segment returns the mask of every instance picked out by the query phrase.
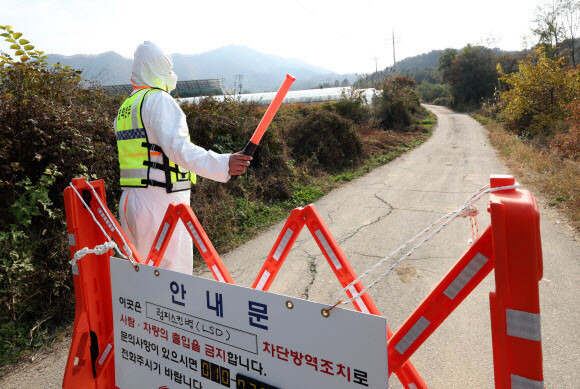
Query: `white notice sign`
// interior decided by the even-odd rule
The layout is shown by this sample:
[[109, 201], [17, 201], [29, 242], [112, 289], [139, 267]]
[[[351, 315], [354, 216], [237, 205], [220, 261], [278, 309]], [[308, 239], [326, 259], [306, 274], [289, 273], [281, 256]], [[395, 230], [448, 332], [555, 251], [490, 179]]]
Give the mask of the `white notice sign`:
[[338, 389], [387, 388], [386, 318], [335, 308], [326, 319], [320, 312], [326, 305], [223, 283], [143, 265], [137, 273], [126, 260], [111, 258], [111, 279], [114, 327], [114, 350], [116, 385], [121, 389], [144, 389], [222, 388], [265, 389], [329, 388]]

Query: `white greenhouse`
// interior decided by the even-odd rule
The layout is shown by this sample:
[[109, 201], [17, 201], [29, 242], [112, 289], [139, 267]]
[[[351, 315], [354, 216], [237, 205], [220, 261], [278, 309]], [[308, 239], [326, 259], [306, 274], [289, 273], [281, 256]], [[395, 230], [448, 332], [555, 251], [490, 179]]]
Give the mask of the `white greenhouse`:
[[[284, 100], [284, 103], [300, 103], [309, 104], [330, 101], [339, 101], [344, 95], [349, 96], [352, 92], [352, 87], [336, 87], [334, 88], [316, 89], [289, 91]], [[215, 100], [222, 101], [226, 98], [233, 98], [242, 101], [254, 101], [262, 105], [271, 104], [277, 92], [263, 92], [261, 93], [256, 93], [237, 95], [225, 95], [212, 96]], [[376, 91], [374, 88], [369, 88], [355, 91], [362, 91], [366, 97], [368, 104], [371, 104]], [[207, 96], [202, 96], [198, 97], [193, 97], [178, 99], [182, 102], [196, 103]]]

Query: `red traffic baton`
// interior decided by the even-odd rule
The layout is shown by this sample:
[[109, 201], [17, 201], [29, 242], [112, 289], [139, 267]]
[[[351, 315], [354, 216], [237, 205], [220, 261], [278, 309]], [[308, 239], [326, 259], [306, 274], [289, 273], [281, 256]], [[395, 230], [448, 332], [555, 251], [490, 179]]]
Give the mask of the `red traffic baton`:
[[276, 113], [295, 79], [292, 75], [287, 74], [285, 79], [265, 113], [258, 126], [254, 132], [250, 140], [243, 149], [243, 155], [253, 156], [254, 153], [259, 143]]

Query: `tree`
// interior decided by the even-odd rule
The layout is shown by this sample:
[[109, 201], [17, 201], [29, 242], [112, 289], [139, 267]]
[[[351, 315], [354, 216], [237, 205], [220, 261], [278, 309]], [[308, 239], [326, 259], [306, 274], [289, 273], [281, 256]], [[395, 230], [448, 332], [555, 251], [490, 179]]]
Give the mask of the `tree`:
[[451, 86], [451, 91], [454, 106], [466, 105], [471, 106], [478, 105], [483, 99], [491, 97], [494, 93], [498, 78], [495, 64], [497, 61], [490, 49], [482, 46], [476, 46], [468, 45], [462, 49], [459, 55], [455, 49], [446, 49], [439, 62], [439, 70], [442, 74], [443, 81]]
[[564, 37], [564, 43], [568, 48], [571, 61], [573, 66], [576, 67], [576, 58], [575, 54], [576, 50], [576, 37], [578, 33], [578, 29], [580, 28], [580, 0], [559, 0], [560, 16], [561, 14]]
[[518, 72], [510, 74], [505, 74], [499, 65], [500, 80], [508, 86], [507, 90], [499, 94], [500, 103], [502, 108], [501, 118], [504, 122], [507, 129], [527, 137], [532, 137], [540, 133], [548, 135], [552, 133], [555, 123], [562, 120], [566, 117], [566, 107], [580, 96], [580, 68], [570, 68], [564, 58], [550, 58], [546, 52], [546, 48], [540, 46], [520, 62]]
[[503, 53], [497, 58], [497, 62], [500, 64], [504, 74], [508, 74], [513, 73], [518, 71], [519, 63], [523, 56], [519, 53], [516, 54], [512, 53]]
[[[537, 25], [531, 30], [538, 38], [539, 43], [547, 46], [552, 49], [557, 47], [564, 36], [564, 32], [561, 15], [561, 0], [546, 0], [545, 2], [537, 6], [533, 22]], [[550, 50], [546, 54], [550, 54], [554, 52]]]
[[451, 75], [451, 70], [453, 63], [456, 58], [458, 54], [457, 49], [447, 48], [441, 55], [439, 59], [438, 70], [441, 74], [443, 82], [450, 83]]
[[350, 83], [348, 79], [346, 77], [342, 82], [341, 86], [346, 87], [350, 86]]
[[572, 66], [576, 66], [576, 39], [580, 26], [580, 0], [549, 0], [538, 6], [536, 9], [534, 21], [537, 25], [532, 31], [538, 38], [539, 43], [547, 47], [546, 55], [553, 57], [557, 55], [560, 43], [567, 48]]
[[339, 87], [340, 85], [339, 81], [337, 80], [335, 80], [334, 85], [334, 87]]

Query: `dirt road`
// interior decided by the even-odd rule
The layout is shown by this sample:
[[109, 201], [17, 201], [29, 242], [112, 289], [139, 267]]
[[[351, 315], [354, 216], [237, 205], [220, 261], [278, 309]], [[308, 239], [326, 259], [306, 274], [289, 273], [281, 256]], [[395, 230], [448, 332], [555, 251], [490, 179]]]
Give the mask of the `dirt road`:
[[[429, 106], [438, 115], [439, 123], [431, 139], [419, 148], [388, 164], [330, 193], [315, 204], [356, 271], [362, 272], [444, 214], [459, 207], [468, 196], [488, 182], [490, 173], [508, 173], [488, 143], [483, 128], [469, 116], [454, 113], [442, 107]], [[580, 323], [580, 290], [577, 286], [580, 273], [580, 245], [570, 229], [542, 208], [542, 233], [544, 257], [544, 274], [553, 284], [541, 284], [542, 331], [546, 388], [576, 388], [580, 380], [580, 339], [576, 329]], [[493, 388], [493, 374], [488, 293], [494, 290], [494, 275], [490, 275], [464, 302], [414, 355], [411, 360], [431, 388]], [[470, 235], [469, 221], [461, 219], [451, 225], [405, 262], [370, 293], [392, 329], [396, 330], [423, 298], [441, 278], [468, 246]], [[339, 285], [314, 241], [304, 229], [271, 289], [275, 292], [327, 303], [336, 302]], [[281, 229], [280, 224], [222, 258], [237, 284], [250, 286]], [[60, 385], [66, 354], [62, 350], [0, 381], [1, 388], [56, 388]], [[484, 200], [478, 205], [482, 211], [479, 220], [481, 228], [489, 223]], [[394, 374], [391, 379], [391, 388], [401, 388]]]

